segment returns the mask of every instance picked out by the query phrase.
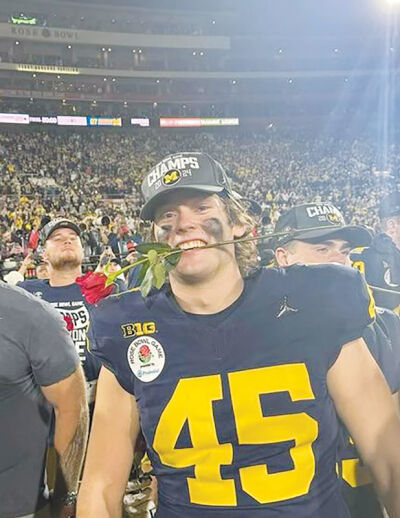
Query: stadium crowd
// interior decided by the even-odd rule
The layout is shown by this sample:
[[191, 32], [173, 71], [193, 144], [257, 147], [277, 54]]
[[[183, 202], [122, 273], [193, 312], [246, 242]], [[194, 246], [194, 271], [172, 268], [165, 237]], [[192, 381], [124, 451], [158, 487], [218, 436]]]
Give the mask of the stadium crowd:
[[115, 132], [30, 132], [0, 133], [1, 170], [0, 201], [1, 260], [22, 252], [32, 230], [39, 230], [43, 215], [67, 217], [91, 227], [95, 218], [107, 215], [111, 220], [107, 233], [122, 227], [134, 233], [140, 232], [138, 211], [142, 203], [139, 186], [145, 172], [164, 155], [183, 149], [207, 152], [225, 165], [228, 172], [235, 181], [235, 187], [241, 194], [258, 202], [264, 211], [264, 222], [275, 222], [281, 213], [295, 204], [321, 200], [333, 202], [344, 214], [347, 222], [375, 227], [378, 221], [377, 207], [382, 196], [399, 186], [398, 170], [400, 163], [400, 154], [393, 148], [389, 153], [387, 171], [379, 170], [377, 150], [368, 140], [341, 141], [330, 138], [289, 137], [272, 131], [257, 135], [202, 133], [169, 133], [151, 130], [129, 133]]

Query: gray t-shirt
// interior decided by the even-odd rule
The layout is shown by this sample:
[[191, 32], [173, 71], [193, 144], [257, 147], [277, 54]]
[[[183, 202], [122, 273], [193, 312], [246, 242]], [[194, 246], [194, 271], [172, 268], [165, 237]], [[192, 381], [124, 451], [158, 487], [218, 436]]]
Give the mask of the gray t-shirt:
[[63, 320], [58, 312], [46, 302], [42, 301], [20, 288], [12, 287], [0, 282], [0, 517], [5, 518], [31, 513], [40, 508], [45, 502], [45, 461], [48, 435], [52, 408], [41, 393], [40, 387], [53, 384], [69, 376], [76, 368], [79, 363], [79, 359]]

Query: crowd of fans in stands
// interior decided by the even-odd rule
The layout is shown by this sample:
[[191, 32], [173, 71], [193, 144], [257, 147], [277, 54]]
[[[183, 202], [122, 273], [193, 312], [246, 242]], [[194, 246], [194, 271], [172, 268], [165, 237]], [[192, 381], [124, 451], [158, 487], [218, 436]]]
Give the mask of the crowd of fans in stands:
[[342, 141], [334, 139], [291, 138], [272, 132], [256, 135], [204, 133], [168, 133], [149, 130], [143, 133], [101, 132], [30, 132], [0, 133], [0, 164], [2, 179], [0, 186], [0, 242], [2, 259], [20, 253], [32, 230], [39, 229], [44, 215], [68, 217], [89, 227], [102, 215], [110, 216], [109, 232], [118, 230], [117, 226], [127, 228], [133, 233], [139, 232], [138, 212], [141, 205], [140, 183], [145, 172], [166, 154], [183, 150], [205, 151], [221, 162], [235, 181], [235, 187], [241, 194], [258, 202], [264, 210], [264, 222], [275, 222], [280, 213], [295, 204], [320, 200], [330, 200], [343, 211], [348, 223], [360, 223], [375, 227], [377, 222], [377, 206], [383, 195], [399, 186], [400, 153], [394, 148], [390, 150], [386, 171], [380, 170], [376, 146], [366, 140]]

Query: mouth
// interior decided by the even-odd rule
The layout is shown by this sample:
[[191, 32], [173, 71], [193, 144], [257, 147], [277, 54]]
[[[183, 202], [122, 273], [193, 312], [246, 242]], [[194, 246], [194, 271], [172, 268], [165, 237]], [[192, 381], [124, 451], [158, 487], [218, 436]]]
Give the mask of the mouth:
[[196, 240], [192, 240], [179, 243], [179, 244], [176, 246], [182, 250], [187, 250], [191, 249], [200, 248], [208, 244], [207, 243], [207, 242], [198, 239]]

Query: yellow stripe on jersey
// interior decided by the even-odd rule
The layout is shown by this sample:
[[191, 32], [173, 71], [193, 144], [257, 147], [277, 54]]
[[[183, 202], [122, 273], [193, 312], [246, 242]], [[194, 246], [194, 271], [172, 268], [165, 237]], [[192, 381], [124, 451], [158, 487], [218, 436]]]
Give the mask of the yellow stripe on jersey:
[[372, 320], [373, 319], [374, 321], [376, 314], [375, 305], [375, 301], [370, 287], [367, 285], [366, 284], [366, 288], [368, 295], [369, 300], [368, 309], [368, 313]]

